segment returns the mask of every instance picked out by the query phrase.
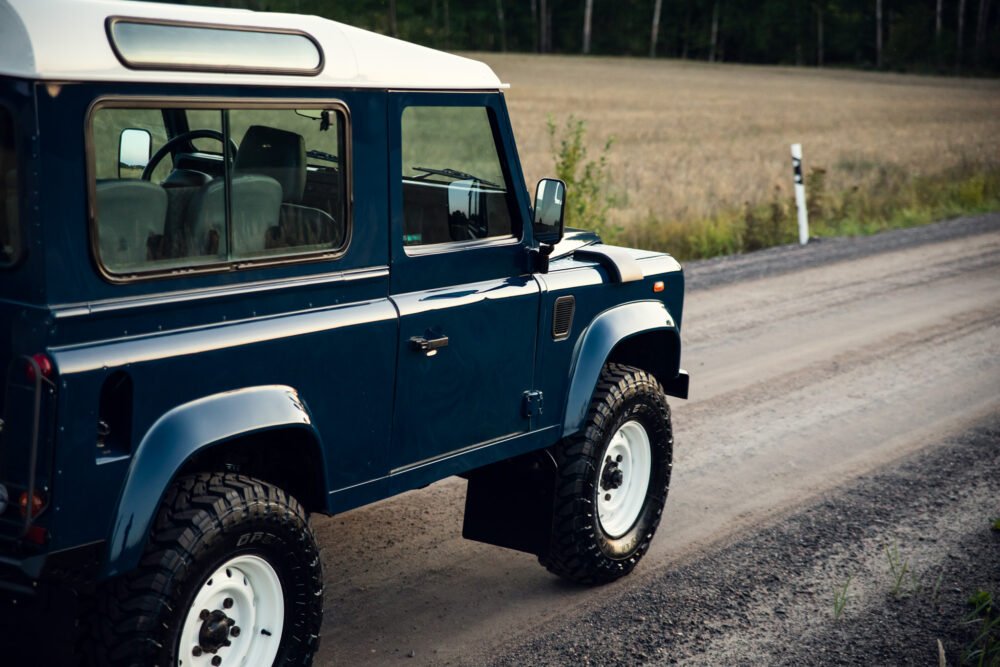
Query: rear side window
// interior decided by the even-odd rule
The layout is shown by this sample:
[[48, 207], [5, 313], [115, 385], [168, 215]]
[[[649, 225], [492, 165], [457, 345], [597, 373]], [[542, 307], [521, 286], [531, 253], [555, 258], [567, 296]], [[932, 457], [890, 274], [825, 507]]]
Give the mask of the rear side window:
[[94, 239], [96, 254], [105, 273], [121, 277], [178, 273], [193, 270], [230, 269], [252, 264], [335, 254], [346, 245], [348, 228], [345, 114], [338, 108], [131, 108], [116, 106], [98, 108], [92, 116]]
[[15, 261], [20, 253], [21, 244], [18, 213], [18, 170], [13, 118], [8, 109], [0, 105], [0, 265], [9, 265]]
[[402, 181], [404, 228], [404, 245], [411, 246], [510, 237], [514, 235], [508, 195], [510, 189], [504, 175], [488, 109], [484, 107], [456, 107], [412, 106], [404, 109], [402, 115]]

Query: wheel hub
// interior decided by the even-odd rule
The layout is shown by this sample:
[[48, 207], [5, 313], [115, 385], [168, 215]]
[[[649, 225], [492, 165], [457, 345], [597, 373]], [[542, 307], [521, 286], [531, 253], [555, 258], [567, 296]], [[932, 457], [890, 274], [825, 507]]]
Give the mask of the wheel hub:
[[231, 631], [235, 625], [235, 621], [219, 609], [212, 611], [202, 610], [200, 617], [203, 621], [199, 634], [199, 646], [204, 652], [215, 653], [220, 649], [231, 644], [229, 638]]
[[622, 486], [624, 479], [624, 472], [618, 466], [618, 462], [614, 460], [610, 460], [605, 467], [601, 479], [601, 488], [606, 491], [614, 490]]
[[285, 607], [281, 581], [276, 571], [265, 559], [253, 554], [241, 554], [228, 560], [212, 572], [200, 587], [190, 605], [178, 639], [176, 660], [172, 667], [218, 667], [228, 665], [249, 667], [274, 664], [280, 645], [284, 623]]

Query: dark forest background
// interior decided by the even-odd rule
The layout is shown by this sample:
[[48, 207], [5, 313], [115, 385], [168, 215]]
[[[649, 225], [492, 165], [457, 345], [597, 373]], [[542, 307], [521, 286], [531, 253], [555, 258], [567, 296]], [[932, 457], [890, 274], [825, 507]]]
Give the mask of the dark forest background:
[[1000, 73], [1000, 9], [989, 0], [648, 0], [172, 0], [184, 4], [204, 4], [319, 15], [439, 49], [671, 57], [726, 62], [815, 66], [833, 66], [945, 73]]

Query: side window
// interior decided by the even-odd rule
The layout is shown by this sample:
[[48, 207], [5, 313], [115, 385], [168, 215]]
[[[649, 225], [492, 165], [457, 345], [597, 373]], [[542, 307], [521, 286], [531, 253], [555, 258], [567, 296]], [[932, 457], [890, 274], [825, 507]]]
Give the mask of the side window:
[[15, 148], [14, 122], [11, 113], [4, 107], [0, 105], [0, 265], [9, 264], [16, 260], [20, 252], [20, 239], [18, 213], [18, 173]]
[[[182, 271], [192, 268], [224, 267], [260, 260], [334, 252], [345, 246], [347, 234], [346, 171], [341, 162], [345, 144], [344, 115], [337, 109], [130, 109], [98, 108], [92, 116], [97, 253], [103, 267], [112, 274], [124, 276]], [[154, 162], [142, 170], [119, 164], [119, 140], [123, 130], [132, 128], [150, 132]]]
[[509, 188], [504, 175], [488, 110], [484, 107], [435, 107], [412, 106], [404, 109], [402, 115], [402, 183], [404, 226], [404, 245], [413, 246], [491, 238], [514, 236], [508, 198]]

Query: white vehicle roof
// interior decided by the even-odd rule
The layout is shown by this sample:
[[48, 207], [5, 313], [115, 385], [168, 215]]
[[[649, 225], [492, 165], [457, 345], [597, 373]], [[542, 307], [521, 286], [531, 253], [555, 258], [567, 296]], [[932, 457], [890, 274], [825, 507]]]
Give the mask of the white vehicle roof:
[[[322, 87], [357, 87], [391, 89], [428, 89], [495, 90], [506, 87], [485, 63], [423, 47], [314, 16], [115, 0], [0, 0], [0, 75], [52, 81], [112, 81], [235, 84]], [[124, 66], [112, 49], [105, 23], [110, 16], [234, 26], [303, 31], [320, 43], [324, 57], [323, 70], [315, 76], [276, 74], [135, 69]], [[240, 53], [233, 53], [233, 66], [240, 63]]]

